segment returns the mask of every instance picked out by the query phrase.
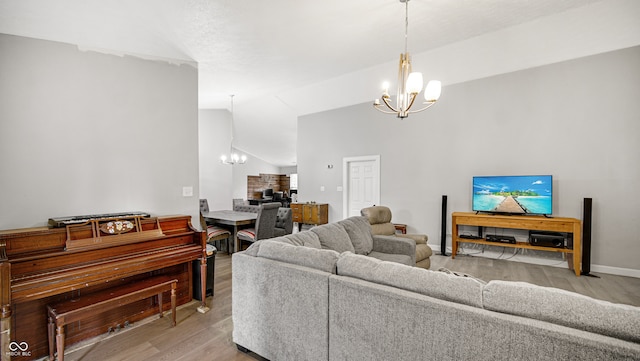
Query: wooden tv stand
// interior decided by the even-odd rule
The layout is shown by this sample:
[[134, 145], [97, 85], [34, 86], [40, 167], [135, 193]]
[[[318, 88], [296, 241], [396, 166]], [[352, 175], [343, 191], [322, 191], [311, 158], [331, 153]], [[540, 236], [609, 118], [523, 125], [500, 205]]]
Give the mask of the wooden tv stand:
[[[516, 248], [521, 248], [554, 252], [559, 252], [573, 255], [573, 266], [576, 276], [580, 276], [581, 272], [581, 220], [573, 218], [534, 216], [502, 215], [482, 214], [478, 214], [470, 212], [452, 212], [452, 258], [455, 258], [458, 248], [458, 242], [472, 243], [496, 246]], [[459, 238], [458, 229], [459, 225], [486, 227], [548, 231], [573, 233], [573, 249], [536, 246], [532, 245], [527, 242], [518, 242], [514, 244], [490, 242], [483, 239], [475, 239]], [[571, 261], [568, 266], [571, 268]]]

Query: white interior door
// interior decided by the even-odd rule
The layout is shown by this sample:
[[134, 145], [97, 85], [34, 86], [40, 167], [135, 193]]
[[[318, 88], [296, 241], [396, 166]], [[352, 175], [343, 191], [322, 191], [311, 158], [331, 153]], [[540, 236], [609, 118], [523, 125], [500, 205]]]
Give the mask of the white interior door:
[[363, 156], [365, 157], [345, 158], [343, 162], [343, 204], [344, 202], [343, 212], [344, 218], [355, 216], [359, 216], [362, 208], [368, 207], [380, 203], [380, 160], [379, 156]]

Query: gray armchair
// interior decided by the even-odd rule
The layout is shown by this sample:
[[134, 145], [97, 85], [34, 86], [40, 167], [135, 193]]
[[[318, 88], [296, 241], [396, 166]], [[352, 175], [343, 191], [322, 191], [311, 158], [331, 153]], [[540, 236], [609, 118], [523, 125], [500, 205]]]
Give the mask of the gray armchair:
[[412, 239], [416, 242], [416, 266], [427, 269], [430, 268], [430, 257], [432, 254], [432, 250], [427, 243], [428, 238], [427, 235], [421, 234], [396, 234], [395, 224], [391, 223], [392, 215], [390, 209], [384, 206], [374, 206], [372, 207], [364, 208], [361, 210], [361, 214], [367, 217], [372, 227], [372, 234], [377, 235], [385, 235], [401, 237]]

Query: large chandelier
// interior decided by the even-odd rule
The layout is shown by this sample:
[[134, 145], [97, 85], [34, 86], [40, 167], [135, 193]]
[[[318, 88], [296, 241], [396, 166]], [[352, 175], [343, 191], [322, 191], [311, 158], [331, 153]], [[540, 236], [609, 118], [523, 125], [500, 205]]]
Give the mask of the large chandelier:
[[229, 155], [224, 154], [220, 157], [221, 163], [229, 165], [240, 164], [244, 164], [247, 160], [247, 156], [243, 154], [241, 156], [234, 152], [233, 146], [234, 126], [234, 109], [233, 104], [234, 106], [233, 99], [234, 95], [230, 95], [231, 99], [231, 135], [230, 150]]
[[411, 60], [407, 49], [408, 35], [408, 4], [409, 0], [398, 0], [402, 3], [405, 3], [406, 10], [405, 19], [405, 53], [400, 55], [398, 74], [398, 86], [395, 106], [391, 104], [391, 98], [388, 92], [389, 86], [388, 82], [383, 83], [383, 93], [381, 98], [388, 110], [382, 107], [380, 100], [376, 98], [372, 106], [383, 113], [396, 114], [398, 118], [406, 118], [409, 114], [423, 111], [429, 108], [439, 99], [441, 92], [441, 82], [436, 80], [429, 81], [424, 91], [425, 106], [416, 110], [410, 110], [414, 103], [423, 86], [423, 80], [422, 73], [418, 72], [412, 72]]

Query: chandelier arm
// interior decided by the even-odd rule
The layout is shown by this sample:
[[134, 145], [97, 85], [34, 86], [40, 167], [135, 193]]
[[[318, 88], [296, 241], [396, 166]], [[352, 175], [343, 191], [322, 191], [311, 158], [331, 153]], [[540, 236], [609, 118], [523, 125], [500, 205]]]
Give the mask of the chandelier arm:
[[421, 112], [429, 108], [435, 104], [435, 102], [427, 102], [422, 104], [429, 104], [422, 108], [417, 110], [413, 110], [406, 112], [408, 113], [412, 113], [410, 114]]
[[413, 106], [414, 102], [417, 97], [418, 93], [410, 93], [411, 98], [406, 110], [407, 112], [408, 113], [409, 113], [412, 106]]
[[375, 105], [374, 103], [374, 108], [379, 111], [383, 113], [390, 114], [397, 114], [397, 112], [391, 111], [387, 111], [383, 109], [385, 108], [380, 108], [380, 105]]
[[389, 101], [390, 97], [388, 96], [383, 96], [382, 99], [386, 106], [390, 109], [395, 113], [396, 113], [400, 112], [390, 104]]

